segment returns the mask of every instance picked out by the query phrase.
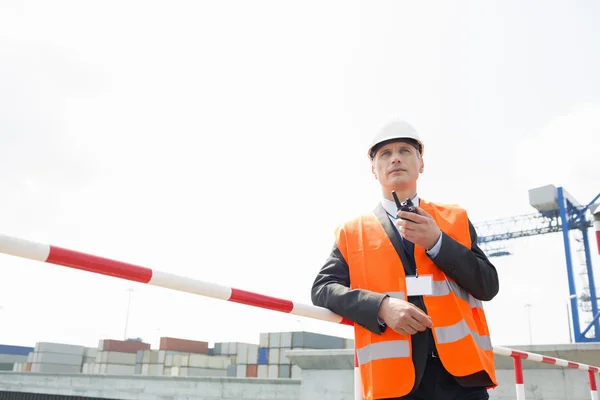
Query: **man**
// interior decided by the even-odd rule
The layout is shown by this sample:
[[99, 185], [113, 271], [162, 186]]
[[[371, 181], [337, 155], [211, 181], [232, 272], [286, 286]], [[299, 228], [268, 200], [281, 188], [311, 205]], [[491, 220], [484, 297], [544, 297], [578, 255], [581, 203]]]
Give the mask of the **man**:
[[[355, 343], [365, 400], [394, 399], [434, 400], [489, 399], [487, 389], [497, 386], [491, 341], [481, 301], [490, 301], [500, 290], [496, 269], [478, 247], [476, 233], [465, 211], [458, 206], [432, 203], [417, 196], [417, 180], [424, 168], [424, 147], [413, 127], [404, 121], [395, 121], [385, 126], [377, 135], [368, 151], [374, 176], [381, 185], [383, 199], [373, 212], [358, 216], [337, 228], [334, 248], [315, 279], [312, 289], [312, 302], [355, 322]], [[398, 210], [392, 192], [402, 201], [410, 198], [416, 207], [415, 212]]]

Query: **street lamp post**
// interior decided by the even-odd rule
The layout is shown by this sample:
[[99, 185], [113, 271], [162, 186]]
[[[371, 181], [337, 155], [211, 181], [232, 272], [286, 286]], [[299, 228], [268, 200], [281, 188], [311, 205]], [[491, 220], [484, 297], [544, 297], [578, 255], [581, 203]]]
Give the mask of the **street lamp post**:
[[530, 344], [531, 346], [533, 342], [532, 339], [532, 335], [531, 318], [531, 314], [530, 310], [532, 306], [532, 305], [528, 303], [524, 305], [527, 310], [528, 325], [529, 331], [529, 338]]

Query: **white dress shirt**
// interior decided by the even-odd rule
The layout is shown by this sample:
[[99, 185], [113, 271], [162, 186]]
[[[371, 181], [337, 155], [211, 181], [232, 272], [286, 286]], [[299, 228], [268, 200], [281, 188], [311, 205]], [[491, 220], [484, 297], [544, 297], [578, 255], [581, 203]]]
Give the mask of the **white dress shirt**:
[[[388, 215], [392, 223], [400, 235], [402, 236], [396, 223], [397, 219], [397, 208], [395, 202], [387, 199], [383, 198], [381, 203]], [[436, 244], [430, 249], [425, 252], [432, 258], [436, 257], [441, 247], [442, 240], [442, 236], [441, 234]], [[418, 195], [416, 195], [412, 200], [413, 203], [418, 206], [420, 202]]]

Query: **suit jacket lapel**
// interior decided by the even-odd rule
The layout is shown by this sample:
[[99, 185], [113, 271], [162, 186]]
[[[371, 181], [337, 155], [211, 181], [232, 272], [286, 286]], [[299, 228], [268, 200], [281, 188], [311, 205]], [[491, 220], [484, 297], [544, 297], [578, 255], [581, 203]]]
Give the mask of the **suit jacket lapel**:
[[395, 228], [390, 220], [386, 211], [380, 203], [373, 212], [383, 227], [387, 235], [394, 247], [404, 267], [405, 272], [408, 276], [413, 274], [409, 266], [411, 265], [406, 254], [404, 247], [400, 241], [400, 237]]

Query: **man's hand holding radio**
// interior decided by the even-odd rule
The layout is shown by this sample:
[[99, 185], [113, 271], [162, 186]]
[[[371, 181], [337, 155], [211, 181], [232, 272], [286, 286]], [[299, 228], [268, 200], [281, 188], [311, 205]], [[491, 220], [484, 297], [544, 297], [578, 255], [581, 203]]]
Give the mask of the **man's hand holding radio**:
[[403, 237], [416, 245], [429, 250], [434, 247], [439, 239], [442, 232], [433, 217], [426, 212], [421, 207], [416, 207], [416, 213], [401, 211], [397, 214], [399, 219], [396, 221], [400, 232]]

